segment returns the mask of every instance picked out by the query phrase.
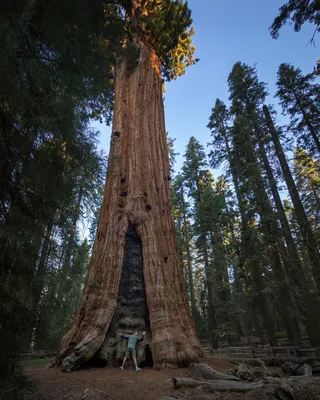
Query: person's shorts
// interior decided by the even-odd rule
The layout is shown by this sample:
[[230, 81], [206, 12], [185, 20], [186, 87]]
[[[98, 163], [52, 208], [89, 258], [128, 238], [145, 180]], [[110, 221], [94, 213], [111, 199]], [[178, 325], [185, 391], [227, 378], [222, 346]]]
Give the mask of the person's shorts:
[[134, 349], [128, 348], [126, 352], [125, 357], [128, 358], [133, 357], [131, 358], [136, 358], [136, 349]]

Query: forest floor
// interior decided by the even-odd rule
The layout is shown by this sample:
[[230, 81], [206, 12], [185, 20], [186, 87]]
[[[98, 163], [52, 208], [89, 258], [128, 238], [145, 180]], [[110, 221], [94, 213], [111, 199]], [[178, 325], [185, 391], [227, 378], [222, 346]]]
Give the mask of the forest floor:
[[[245, 393], [226, 392], [222, 393], [214, 393], [201, 389], [186, 389], [182, 388], [177, 390], [173, 388], [172, 377], [189, 377], [187, 369], [173, 369], [157, 371], [149, 367], [137, 372], [129, 368], [123, 371], [116, 368], [88, 368], [70, 373], [64, 373], [58, 368], [48, 368], [44, 359], [38, 362], [24, 362], [24, 373], [33, 381], [33, 391], [26, 396], [25, 400], [145, 400], [167, 400], [171, 399], [186, 400], [254, 400], [275, 399], [273, 395], [275, 388], [269, 385], [264, 388]], [[222, 373], [232, 368], [232, 364], [222, 359], [210, 357], [201, 360]], [[309, 388], [308, 393], [299, 392], [299, 400], [320, 400], [319, 387]]]
[[[25, 398], [32, 400], [55, 400], [53, 399], [63, 400], [157, 400], [164, 396], [171, 396], [178, 399], [194, 398], [200, 399], [200, 397], [186, 397], [183, 389], [177, 390], [173, 388], [172, 377], [188, 377], [188, 369], [182, 369], [184, 368], [163, 370], [158, 371], [151, 368], [145, 368], [138, 372], [128, 368], [123, 371], [116, 368], [89, 368], [83, 369], [70, 373], [64, 373], [58, 368], [48, 368], [44, 359], [37, 363], [35, 359], [28, 362], [23, 362], [25, 374], [33, 381], [33, 393], [31, 393]], [[211, 357], [201, 360], [219, 371], [225, 371], [231, 368], [233, 365], [221, 359]], [[215, 399], [212, 393], [210, 398]]]

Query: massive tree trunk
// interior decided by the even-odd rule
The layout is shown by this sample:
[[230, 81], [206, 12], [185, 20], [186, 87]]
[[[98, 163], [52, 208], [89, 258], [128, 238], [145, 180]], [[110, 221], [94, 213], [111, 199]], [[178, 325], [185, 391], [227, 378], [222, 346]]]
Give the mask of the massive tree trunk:
[[[136, 41], [141, 53], [135, 66], [125, 57], [119, 59], [116, 70], [115, 103], [110, 153], [106, 184], [98, 227], [81, 306], [77, 312], [71, 328], [62, 339], [62, 350], [60, 354], [63, 369], [72, 370], [89, 360], [98, 353], [108, 354], [103, 358], [110, 364], [115, 364], [124, 354], [123, 344], [117, 338], [118, 332], [129, 333], [134, 329], [147, 330], [146, 342], [151, 346], [154, 367], [181, 367], [197, 360], [202, 353], [201, 346], [196, 336], [194, 323], [189, 309], [182, 271], [179, 261], [178, 247], [173, 220], [170, 211], [169, 188], [169, 165], [162, 96], [162, 84], [159, 61], [152, 47], [147, 43]], [[138, 268], [142, 269], [140, 281], [126, 278], [133, 273], [140, 277]], [[132, 261], [123, 253], [130, 254], [130, 246], [134, 246]], [[133, 280], [137, 287], [137, 299], [131, 285]], [[140, 362], [145, 361], [140, 353]]]

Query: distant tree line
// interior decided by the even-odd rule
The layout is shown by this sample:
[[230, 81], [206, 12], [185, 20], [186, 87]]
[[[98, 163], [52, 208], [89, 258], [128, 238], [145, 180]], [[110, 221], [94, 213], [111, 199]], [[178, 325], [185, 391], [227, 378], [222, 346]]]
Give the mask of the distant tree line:
[[[221, 100], [217, 99], [210, 115], [208, 127], [211, 132], [211, 140], [207, 145], [210, 151], [207, 157], [203, 147], [195, 137], [190, 138], [184, 157], [184, 165], [172, 183], [172, 204], [177, 230], [181, 259], [185, 269], [185, 276], [192, 312], [198, 326], [199, 334], [210, 338], [213, 347], [217, 347], [220, 338], [234, 343], [242, 336], [257, 335], [262, 342], [277, 345], [277, 335], [284, 334], [293, 345], [302, 346], [302, 336], [308, 335], [312, 345], [320, 345], [320, 321], [319, 304], [320, 274], [319, 209], [320, 181], [320, 145], [319, 141], [320, 123], [319, 112], [320, 88], [312, 74], [304, 75], [300, 69], [284, 63], [279, 68], [276, 95], [289, 124], [282, 126], [277, 123], [277, 116], [272, 106], [266, 105], [267, 85], [259, 80], [256, 69], [239, 62], [234, 65], [228, 79], [230, 106], [226, 106]], [[222, 168], [227, 172], [215, 179], [210, 169]]]

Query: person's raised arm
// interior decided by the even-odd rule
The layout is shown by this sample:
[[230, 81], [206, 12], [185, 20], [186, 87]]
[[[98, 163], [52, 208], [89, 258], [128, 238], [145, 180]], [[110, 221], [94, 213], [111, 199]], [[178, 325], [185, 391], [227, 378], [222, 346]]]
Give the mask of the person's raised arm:
[[119, 333], [119, 336], [125, 339], [128, 339], [129, 337], [129, 335], [125, 335], [121, 333]]
[[145, 335], [146, 335], [146, 332], [143, 332], [142, 336], [139, 337], [139, 340], [142, 341], [143, 340]]

